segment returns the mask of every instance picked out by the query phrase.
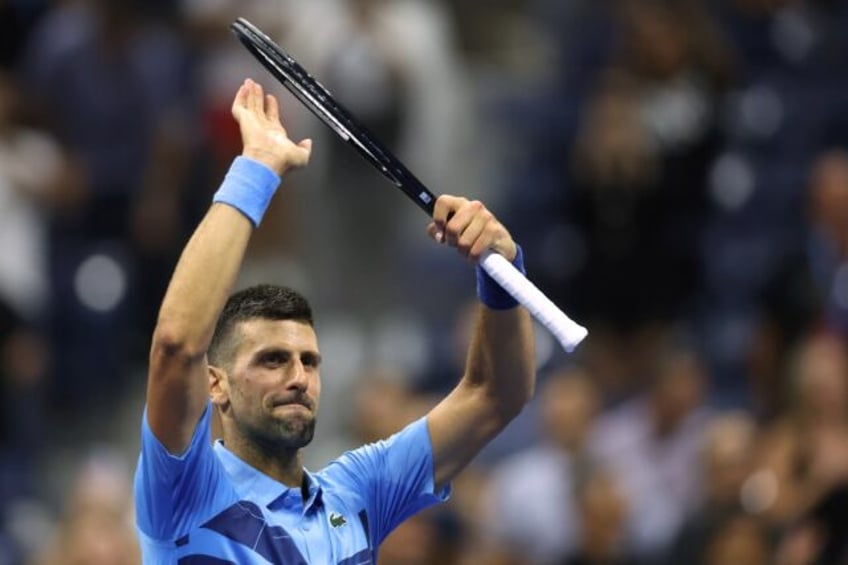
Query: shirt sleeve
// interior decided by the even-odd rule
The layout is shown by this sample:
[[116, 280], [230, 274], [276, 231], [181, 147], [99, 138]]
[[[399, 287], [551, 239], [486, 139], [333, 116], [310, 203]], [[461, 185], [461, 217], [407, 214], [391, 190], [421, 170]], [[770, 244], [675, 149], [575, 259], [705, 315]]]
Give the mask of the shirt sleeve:
[[194, 432], [191, 442], [185, 452], [177, 456], [170, 453], [155, 436], [149, 426], [146, 407], [143, 415], [141, 441], [141, 452], [136, 471], [134, 486], [137, 526], [146, 535], [158, 541], [175, 540], [187, 533], [213, 512], [221, 495], [220, 488], [227, 484], [223, 477], [224, 471], [211, 445], [211, 404], [207, 404]]
[[435, 493], [432, 446], [425, 417], [421, 418], [389, 438], [346, 453], [332, 464], [343, 470], [354, 487], [363, 495], [374, 545], [379, 545], [388, 534], [404, 520], [423, 509], [448, 499], [450, 494], [450, 485]]

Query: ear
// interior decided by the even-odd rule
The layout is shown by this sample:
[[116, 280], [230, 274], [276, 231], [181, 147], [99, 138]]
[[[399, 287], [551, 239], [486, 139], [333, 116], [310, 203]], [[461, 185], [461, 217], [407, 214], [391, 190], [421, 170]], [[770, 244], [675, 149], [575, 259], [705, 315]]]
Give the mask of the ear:
[[227, 372], [217, 366], [208, 365], [209, 391], [211, 402], [221, 410], [229, 403], [229, 385]]

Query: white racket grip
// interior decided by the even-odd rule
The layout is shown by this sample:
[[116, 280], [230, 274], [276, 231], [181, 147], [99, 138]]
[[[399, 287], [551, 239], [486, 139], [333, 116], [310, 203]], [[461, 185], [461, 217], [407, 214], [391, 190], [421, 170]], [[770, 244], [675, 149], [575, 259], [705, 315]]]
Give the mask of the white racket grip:
[[566, 351], [571, 352], [588, 334], [587, 329], [573, 321], [528, 279], [505, 258], [496, 252], [485, 251], [478, 264], [512, 296], [529, 311], [536, 320], [548, 329], [560, 343]]

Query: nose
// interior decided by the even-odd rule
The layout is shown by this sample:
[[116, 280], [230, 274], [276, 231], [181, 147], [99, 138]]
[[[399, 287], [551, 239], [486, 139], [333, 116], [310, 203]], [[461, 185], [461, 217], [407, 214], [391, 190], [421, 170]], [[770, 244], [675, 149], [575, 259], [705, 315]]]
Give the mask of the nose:
[[288, 377], [287, 388], [296, 390], [303, 393], [308, 387], [308, 375], [303, 363], [299, 357], [295, 356], [292, 360]]

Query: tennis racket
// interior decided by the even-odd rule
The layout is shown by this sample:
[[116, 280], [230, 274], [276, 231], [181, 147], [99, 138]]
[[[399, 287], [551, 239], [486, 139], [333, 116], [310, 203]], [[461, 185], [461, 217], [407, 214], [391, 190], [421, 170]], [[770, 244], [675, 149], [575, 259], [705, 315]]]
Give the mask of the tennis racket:
[[[418, 179], [405, 166], [393, 153], [367, 131], [330, 93], [287, 53], [258, 28], [243, 18], [238, 18], [231, 26], [234, 33], [247, 49], [272, 75], [315, 115], [401, 190], [431, 218], [433, 212], [436, 196]], [[480, 266], [520, 303], [544, 326], [551, 332], [567, 351], [571, 351], [587, 336], [587, 330], [572, 320], [562, 311], [504, 257], [488, 250], [479, 261]]]

